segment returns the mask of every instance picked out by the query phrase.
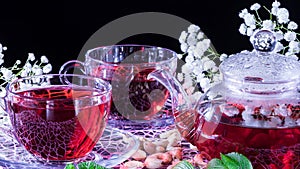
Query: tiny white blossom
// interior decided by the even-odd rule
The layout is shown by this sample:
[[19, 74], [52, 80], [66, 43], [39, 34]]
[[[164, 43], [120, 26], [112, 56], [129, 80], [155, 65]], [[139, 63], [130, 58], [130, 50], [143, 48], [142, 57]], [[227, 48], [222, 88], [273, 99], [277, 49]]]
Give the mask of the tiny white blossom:
[[200, 85], [203, 90], [207, 90], [209, 86], [210, 82], [211, 81], [207, 78], [202, 78], [200, 81]]
[[196, 45], [197, 42], [196, 35], [197, 37], [196, 33], [190, 33], [187, 39], [187, 42], [188, 46], [192, 46]]
[[247, 13], [244, 17], [245, 24], [248, 26], [255, 25], [256, 19], [255, 21], [255, 16], [253, 14]]
[[16, 65], [18, 65], [22, 63], [20, 62], [22, 61], [18, 60], [16, 61]]
[[204, 33], [200, 31], [197, 36], [197, 39], [200, 40], [204, 38]]
[[10, 80], [12, 78], [13, 74], [14, 73], [10, 70], [6, 68], [1, 68], [1, 73], [3, 74], [3, 78], [6, 80]]
[[277, 9], [280, 5], [280, 2], [279, 2], [276, 0], [272, 3], [272, 7], [277, 7]]
[[282, 31], [277, 31], [276, 33], [275, 31], [275, 36], [277, 41], [281, 41], [284, 37], [284, 35]]
[[242, 23], [239, 28], [239, 32], [243, 35], [246, 35], [247, 27], [244, 23]]
[[274, 14], [272, 15], [277, 16], [278, 10], [280, 8], [276, 7], [272, 7], [271, 10], [271, 14]]
[[188, 35], [189, 34], [185, 31], [182, 31], [180, 37], [179, 36], [179, 41], [180, 43], [184, 43], [185, 42]]
[[210, 46], [210, 40], [208, 39], [203, 39], [203, 40], [198, 42], [195, 49], [194, 54], [196, 58], [201, 58], [204, 54], [205, 50], [206, 52]]
[[250, 10], [256, 11], [261, 8], [261, 5], [257, 3], [253, 4], [250, 8]]
[[25, 77], [29, 75], [28, 74], [26, 70], [23, 70], [20, 75], [21, 77]]
[[182, 43], [180, 46], [182, 52], [187, 52], [188, 46], [186, 43]]
[[5, 51], [6, 49], [7, 51], [7, 47], [5, 45], [2, 49]]
[[282, 43], [281, 42], [277, 42], [274, 49], [274, 52], [277, 52], [275, 53], [279, 52], [284, 49], [284, 47]]
[[296, 34], [295, 32], [289, 31], [288, 32], [284, 34], [284, 39], [289, 42], [292, 41], [294, 41], [295, 40], [297, 35]]
[[41, 63], [48, 63], [49, 61], [47, 57], [43, 55], [42, 57], [41, 55], [40, 61], [41, 59]]
[[181, 54], [177, 54], [177, 58], [180, 59], [184, 58], [183, 57], [183, 55]]
[[43, 73], [48, 73], [52, 71], [52, 65], [49, 63], [43, 67]]
[[228, 55], [223, 53], [223, 54], [220, 55], [220, 61], [224, 61], [227, 57], [228, 59]]
[[287, 27], [289, 29], [294, 30], [298, 28], [297, 22], [296, 24], [294, 21], [290, 21]]
[[183, 73], [178, 73], [177, 76], [178, 81], [181, 82], [183, 81]]
[[289, 13], [287, 9], [285, 8], [279, 8], [277, 12], [277, 16], [278, 22], [282, 24], [282, 23], [286, 23], [289, 22]]
[[35, 60], [35, 57], [33, 53], [28, 53], [28, 60], [33, 61]]
[[185, 63], [187, 64], [182, 65], [181, 70], [182, 73], [186, 74], [190, 74], [192, 71], [192, 65]]
[[263, 29], [272, 30], [274, 29], [276, 25], [274, 24], [272, 20], [264, 20], [262, 26], [263, 24]]
[[188, 33], [194, 33], [199, 31], [200, 29], [200, 27], [196, 25], [193, 24], [189, 26], [188, 29]]
[[205, 70], [209, 70], [213, 68], [214, 66], [215, 68], [215, 64], [216, 65], [214, 61], [210, 60], [209, 61], [205, 61], [203, 64], [203, 69]]
[[188, 55], [187, 57], [186, 55], [185, 61], [186, 63], [190, 63], [190, 64], [194, 61], [194, 57], [192, 55]]
[[248, 27], [247, 30], [247, 36], [252, 36], [254, 32], [254, 30], [250, 27]]
[[239, 14], [240, 19], [241, 18], [244, 18], [246, 14], [248, 14], [249, 13], [247, 9], [243, 9]]

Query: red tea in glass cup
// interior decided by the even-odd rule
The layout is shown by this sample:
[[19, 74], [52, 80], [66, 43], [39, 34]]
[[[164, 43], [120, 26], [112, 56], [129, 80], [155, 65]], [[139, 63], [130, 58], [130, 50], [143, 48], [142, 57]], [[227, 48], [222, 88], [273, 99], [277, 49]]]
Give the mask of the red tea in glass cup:
[[123, 129], [130, 129], [135, 130], [149, 128], [160, 128], [172, 125], [174, 121], [171, 109], [169, 109], [168, 104], [169, 92], [162, 84], [155, 80], [151, 80], [147, 79], [148, 74], [158, 69], [163, 69], [175, 73], [177, 65], [177, 54], [173, 51], [163, 48], [151, 46], [135, 45], [116, 45], [112, 46], [106, 46], [93, 49], [90, 50], [86, 53], [84, 62], [73, 60], [68, 62], [63, 65], [60, 71], [61, 74], [68, 72], [72, 68], [78, 68], [90, 76], [100, 77], [100, 78], [110, 82], [112, 86], [112, 98], [111, 113], [109, 123], [111, 126]]
[[64, 163], [78, 160], [89, 154], [102, 135], [107, 123], [108, 117], [110, 111], [111, 97], [111, 85], [108, 83], [98, 78], [90, 77], [79, 75], [53, 75], [45, 75], [22, 78], [10, 83], [7, 90], [7, 95], [5, 98], [6, 110], [10, 117], [12, 125], [12, 131], [17, 139], [26, 149], [29, 152], [42, 161], [53, 163]]

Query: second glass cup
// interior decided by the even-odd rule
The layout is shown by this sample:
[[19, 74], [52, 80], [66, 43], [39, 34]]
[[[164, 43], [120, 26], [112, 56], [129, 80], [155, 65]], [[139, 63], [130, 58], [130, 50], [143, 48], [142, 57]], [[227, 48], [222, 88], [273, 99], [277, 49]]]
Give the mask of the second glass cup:
[[157, 81], [147, 79], [148, 74], [159, 69], [164, 69], [175, 74], [177, 66], [177, 53], [169, 49], [152, 46], [136, 45], [114, 45], [95, 48], [88, 51], [85, 56], [85, 61], [72, 60], [65, 63], [60, 69], [60, 73], [64, 74], [67, 73], [74, 68], [80, 69], [85, 74], [91, 76], [95, 76], [110, 82], [112, 86], [112, 95], [111, 114], [109, 120], [109, 126], [120, 128], [120, 129], [135, 130], [150, 128], [163, 128], [172, 124], [174, 121], [172, 112], [168, 103], [169, 93], [167, 89]]

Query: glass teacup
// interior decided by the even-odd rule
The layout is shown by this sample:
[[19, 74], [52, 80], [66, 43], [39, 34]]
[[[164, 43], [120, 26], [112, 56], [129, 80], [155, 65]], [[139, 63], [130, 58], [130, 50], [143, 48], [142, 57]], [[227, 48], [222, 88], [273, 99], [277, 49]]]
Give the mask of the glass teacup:
[[155, 80], [151, 80], [147, 79], [148, 74], [157, 69], [164, 69], [169, 71], [175, 73], [177, 65], [177, 55], [174, 51], [167, 49], [153, 46], [135, 45], [114, 45], [95, 48], [90, 50], [86, 53], [84, 62], [72, 60], [64, 64], [59, 72], [63, 74], [71, 70], [71, 68], [78, 68], [87, 75], [92, 76], [99, 77], [104, 80], [109, 81], [112, 86], [112, 98], [111, 113], [109, 122], [110, 126], [116, 127], [120, 129], [126, 129], [133, 130], [149, 128], [163, 128], [167, 126], [172, 125], [174, 121], [172, 112], [167, 106], [169, 96], [169, 92], [165, 87]]
[[43, 75], [27, 77], [18, 79], [8, 84], [7, 89], [7, 93], [4, 99], [5, 106], [3, 107], [9, 115], [12, 125], [11, 132], [24, 147], [39, 160], [50, 163], [58, 163], [73, 162], [86, 156], [93, 148], [102, 135], [105, 128], [110, 111], [111, 97], [111, 85], [108, 83], [98, 78], [79, 75], [70, 75], [50, 74], [48, 75]]

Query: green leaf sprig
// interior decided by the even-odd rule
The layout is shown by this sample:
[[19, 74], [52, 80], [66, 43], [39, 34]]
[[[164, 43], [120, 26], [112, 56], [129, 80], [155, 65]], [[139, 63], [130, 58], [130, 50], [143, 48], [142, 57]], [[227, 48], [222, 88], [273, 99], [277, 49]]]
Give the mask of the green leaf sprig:
[[208, 169], [253, 169], [253, 167], [249, 159], [243, 155], [235, 152], [233, 152], [231, 153], [225, 154], [221, 154], [221, 159], [215, 158], [209, 161], [207, 168]]
[[[82, 162], [77, 165], [78, 167], [78, 169], [109, 169], [109, 168], [104, 167], [92, 161], [88, 161], [90, 162]], [[64, 169], [76, 169], [75, 165], [73, 164], [67, 164]]]

